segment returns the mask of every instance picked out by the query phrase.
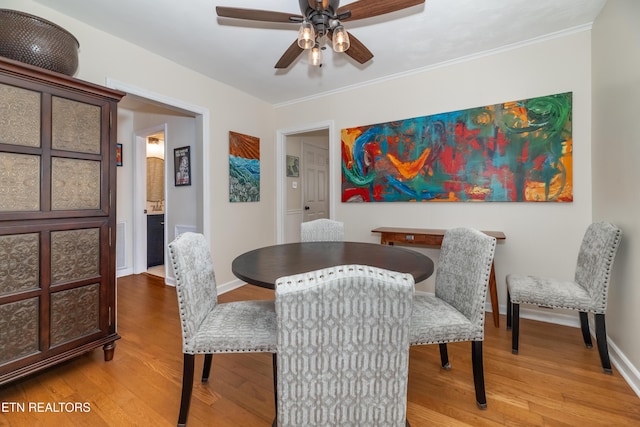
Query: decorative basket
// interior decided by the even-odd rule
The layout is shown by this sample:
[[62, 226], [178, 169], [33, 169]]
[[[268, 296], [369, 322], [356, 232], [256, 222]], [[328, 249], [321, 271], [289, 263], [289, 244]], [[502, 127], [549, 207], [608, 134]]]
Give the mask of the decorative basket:
[[78, 68], [78, 52], [79, 44], [76, 38], [66, 30], [51, 22], [33, 15], [9, 9], [0, 9], [0, 55], [12, 59], [32, 65], [72, 76]]

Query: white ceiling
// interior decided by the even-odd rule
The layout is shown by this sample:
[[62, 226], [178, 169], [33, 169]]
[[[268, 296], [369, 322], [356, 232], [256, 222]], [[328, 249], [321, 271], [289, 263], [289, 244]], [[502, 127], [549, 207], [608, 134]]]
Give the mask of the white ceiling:
[[[345, 22], [345, 27], [370, 49], [375, 57], [363, 66], [344, 55], [326, 49], [323, 68], [311, 67], [304, 52], [287, 70], [275, 70], [273, 66], [297, 36], [298, 24], [274, 24], [218, 18], [215, 12], [215, 6], [224, 6], [268, 10], [300, 14], [298, 0], [108, 0], [98, 1], [76, 0], [35, 0], [42, 4], [130, 42], [273, 104], [279, 104], [430, 67], [546, 37], [589, 28], [607, 0], [426, 0], [425, 4], [374, 18]], [[352, 1], [343, 0], [342, 7]]]

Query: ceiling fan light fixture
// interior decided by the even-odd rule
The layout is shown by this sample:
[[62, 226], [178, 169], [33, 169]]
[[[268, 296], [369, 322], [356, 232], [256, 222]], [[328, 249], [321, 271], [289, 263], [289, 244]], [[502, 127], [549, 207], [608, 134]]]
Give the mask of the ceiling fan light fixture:
[[309, 60], [311, 64], [311, 65], [321, 67], [322, 65], [322, 52], [318, 44], [316, 44], [309, 52]]
[[315, 32], [313, 27], [311, 23], [306, 21], [301, 24], [298, 35], [298, 46], [303, 49], [310, 49], [314, 46], [315, 42]]
[[333, 43], [333, 50], [336, 52], [343, 52], [349, 49], [350, 45], [349, 36], [343, 25], [339, 25], [334, 28], [333, 33], [332, 39]]

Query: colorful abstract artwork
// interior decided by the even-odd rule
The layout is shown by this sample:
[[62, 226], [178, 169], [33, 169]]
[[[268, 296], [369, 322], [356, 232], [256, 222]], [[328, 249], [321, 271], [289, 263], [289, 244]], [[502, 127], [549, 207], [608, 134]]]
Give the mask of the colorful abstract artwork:
[[471, 201], [540, 202], [573, 202], [572, 168], [572, 92], [523, 100], [379, 124], [342, 129], [342, 202], [448, 201], [453, 202]]
[[230, 152], [229, 161], [229, 168], [230, 202], [255, 202], [260, 200], [260, 142], [259, 138], [230, 131], [229, 134]]

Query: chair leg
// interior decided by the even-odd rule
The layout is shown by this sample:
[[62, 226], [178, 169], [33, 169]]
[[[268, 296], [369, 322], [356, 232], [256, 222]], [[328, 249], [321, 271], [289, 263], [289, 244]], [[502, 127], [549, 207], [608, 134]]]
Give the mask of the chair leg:
[[581, 329], [585, 345], [588, 349], [593, 347], [590, 333], [589, 328], [588, 317], [588, 313], [586, 312], [579, 312], [580, 318]]
[[512, 327], [512, 305], [509, 292], [507, 289], [507, 301], [506, 322], [506, 329], [511, 331]]
[[486, 409], [487, 405], [484, 382], [483, 363], [482, 341], [471, 341], [472, 349], [472, 358], [474, 382], [477, 406], [481, 409]]
[[519, 336], [519, 310], [520, 306], [519, 304], [511, 303], [512, 307], [512, 354], [518, 354]]
[[439, 347], [441, 359], [441, 364], [442, 368], [447, 370], [451, 369], [451, 366], [449, 362], [448, 356], [448, 352], [446, 343], [442, 343], [438, 345], [440, 346]]
[[191, 354], [184, 354], [183, 376], [182, 391], [178, 423], [178, 427], [182, 427], [186, 426], [186, 422], [189, 410], [193, 384], [194, 372], [194, 363], [195, 355]]
[[278, 404], [277, 381], [277, 353], [273, 353], [272, 356], [273, 375], [274, 389], [275, 416], [273, 422], [272, 427], [276, 427], [277, 425], [278, 411]]
[[605, 373], [612, 374], [612, 370], [608, 352], [607, 337], [606, 333], [605, 318], [605, 314], [595, 314], [596, 336], [597, 344], [602, 366]]
[[212, 362], [212, 354], [205, 354], [205, 356], [203, 368], [202, 378], [201, 382], [204, 383], [208, 382], [208, 381], [210, 374]]

